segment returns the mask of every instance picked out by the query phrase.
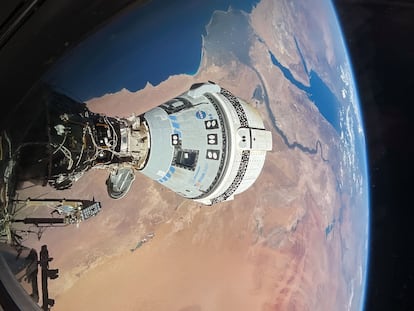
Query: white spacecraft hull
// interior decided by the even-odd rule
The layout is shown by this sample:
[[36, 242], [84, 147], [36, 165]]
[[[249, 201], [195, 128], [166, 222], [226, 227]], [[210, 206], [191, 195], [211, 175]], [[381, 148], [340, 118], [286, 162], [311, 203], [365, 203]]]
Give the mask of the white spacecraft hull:
[[233, 199], [234, 195], [244, 191], [252, 185], [259, 175], [263, 167], [266, 154], [272, 147], [271, 133], [265, 130], [262, 119], [254, 108], [228, 91], [213, 83], [195, 84], [189, 91], [158, 107], [142, 115], [148, 125], [151, 139], [151, 145], [147, 162], [141, 173], [159, 182], [173, 191], [185, 197], [207, 205]]

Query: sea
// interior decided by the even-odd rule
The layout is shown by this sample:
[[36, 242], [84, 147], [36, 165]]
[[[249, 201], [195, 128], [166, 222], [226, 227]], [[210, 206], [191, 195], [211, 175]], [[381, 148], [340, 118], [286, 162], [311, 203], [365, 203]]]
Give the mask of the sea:
[[308, 71], [301, 52], [300, 53], [304, 67], [309, 79], [310, 85], [308, 86], [295, 79], [289, 68], [283, 66], [269, 50], [269, 54], [273, 64], [279, 68], [287, 80], [288, 80], [299, 89], [305, 92], [308, 98], [315, 104], [322, 115], [335, 129], [339, 134], [341, 130], [339, 112], [341, 103], [339, 102], [338, 98], [316, 72], [312, 70]]
[[148, 82], [155, 86], [172, 75], [181, 74], [195, 74], [199, 68], [201, 57], [202, 37], [205, 33], [205, 27], [209, 22], [214, 11], [218, 10], [239, 9], [249, 13], [258, 1], [237, 0], [195, 0], [189, 1], [183, 0], [173, 1], [153, 0], [143, 6], [126, 12], [90, 36], [66, 54], [43, 78], [45, 82], [61, 92], [79, 101], [83, 101], [109, 93], [114, 93], [124, 88], [134, 92], [145, 87]]

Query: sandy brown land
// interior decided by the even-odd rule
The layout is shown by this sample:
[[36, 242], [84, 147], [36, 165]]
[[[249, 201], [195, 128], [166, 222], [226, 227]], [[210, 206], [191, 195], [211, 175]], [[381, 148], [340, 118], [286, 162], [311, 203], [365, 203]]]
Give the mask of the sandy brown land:
[[[343, 250], [345, 240], [348, 248], [357, 247], [353, 243], [351, 217], [346, 208], [350, 201], [336, 191], [336, 170], [338, 159], [338, 135], [303, 93], [289, 83], [266, 55], [268, 48], [293, 71], [297, 79], [307, 83], [306, 76], [294, 43], [287, 35], [294, 28], [298, 18], [284, 1], [269, 1], [263, 0], [251, 14], [251, 25], [264, 41], [256, 41], [250, 51], [253, 69], [235, 60], [223, 66], [216, 66], [209, 61], [209, 51], [204, 50], [202, 64], [196, 76], [181, 75], [171, 77], [157, 86], [147, 85], [144, 89], [134, 93], [125, 90], [88, 101], [88, 106], [92, 111], [121, 116], [142, 113], [185, 91], [194, 82], [212, 80], [227, 88], [238, 96], [252, 102], [252, 95], [257, 85], [263, 84], [268, 93], [270, 108], [277, 119], [276, 123], [290, 141], [315, 149], [318, 139], [323, 153], [310, 154], [288, 147], [276, 131], [263, 102], [255, 104], [273, 135], [273, 151], [268, 153], [263, 172], [253, 187], [232, 201], [209, 207], [185, 200], [156, 183], [139, 174], [127, 197], [118, 201], [110, 200], [105, 192], [105, 171], [90, 171], [69, 190], [62, 193], [46, 188], [32, 188], [22, 191], [20, 195], [32, 196], [44, 191], [44, 197], [58, 196], [88, 198], [93, 196], [102, 202], [103, 210], [97, 217], [75, 228], [53, 229], [46, 231], [41, 242], [33, 242], [35, 246], [48, 242], [50, 253], [56, 259], [50, 264], [60, 268], [60, 278], [50, 282], [51, 296], [56, 298], [56, 310], [173, 310], [188, 311], [211, 310], [334, 310], [345, 309], [348, 303], [349, 292], [347, 272], [357, 265]], [[329, 62], [334, 63], [329, 33], [323, 32], [326, 44], [323, 54]], [[328, 236], [325, 230], [339, 214], [341, 206], [345, 207], [342, 217], [342, 227], [335, 227]], [[134, 252], [129, 251], [147, 232], [155, 232], [155, 237]], [[282, 27], [283, 31], [269, 31], [273, 26]], [[272, 25], [279, 19], [283, 19], [283, 24]], [[317, 70], [316, 61], [310, 66]], [[350, 262], [344, 266], [344, 258]]]

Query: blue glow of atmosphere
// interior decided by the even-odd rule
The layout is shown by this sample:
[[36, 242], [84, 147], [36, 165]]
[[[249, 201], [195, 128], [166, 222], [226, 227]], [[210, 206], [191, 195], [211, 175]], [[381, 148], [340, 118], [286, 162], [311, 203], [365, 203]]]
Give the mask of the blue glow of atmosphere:
[[351, 59], [348, 47], [344, 39], [344, 35], [341, 27], [339, 23], [338, 15], [333, 3], [330, 2], [335, 18], [335, 23], [341, 34], [340, 39], [345, 51], [347, 61], [349, 62], [352, 77], [352, 81], [354, 89], [357, 109], [356, 113], [359, 114], [359, 119], [364, 132], [362, 136], [357, 136], [356, 143], [356, 148], [359, 155], [359, 168], [364, 179], [363, 186], [364, 208], [364, 212], [366, 212], [366, 240], [365, 258], [362, 281], [362, 287], [363, 291], [361, 295], [362, 299], [359, 310], [365, 310], [366, 306], [367, 284], [369, 265], [370, 252], [369, 254], [370, 237], [370, 184], [368, 166], [368, 161], [365, 136], [365, 126], [363, 120], [363, 115], [361, 109], [359, 96]]

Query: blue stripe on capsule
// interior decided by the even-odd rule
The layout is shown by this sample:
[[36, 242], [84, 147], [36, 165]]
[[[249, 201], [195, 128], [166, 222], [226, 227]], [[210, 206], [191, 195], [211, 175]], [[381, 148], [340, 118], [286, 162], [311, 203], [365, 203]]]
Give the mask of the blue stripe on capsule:
[[173, 127], [177, 129], [181, 128], [180, 127], [179, 123], [177, 122], [171, 122]]

